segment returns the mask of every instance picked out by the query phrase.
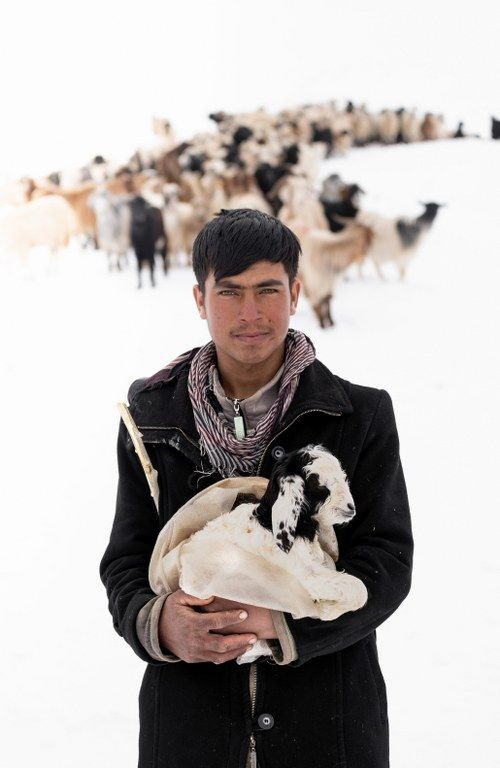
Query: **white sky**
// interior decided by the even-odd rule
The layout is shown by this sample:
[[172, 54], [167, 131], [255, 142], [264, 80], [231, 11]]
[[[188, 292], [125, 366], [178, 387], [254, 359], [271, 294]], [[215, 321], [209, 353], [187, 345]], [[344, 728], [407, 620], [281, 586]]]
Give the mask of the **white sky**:
[[500, 58], [497, 52], [500, 24], [498, 5], [480, 0], [461, 9], [456, 2], [420, 0], [412, 5], [391, 0], [380, 3], [358, 0], [339, 4], [326, 0], [275, 0], [191, 2], [184, 5], [146, 0], [138, 2], [74, 2], [21, 0], [4, 8], [0, 21], [0, 63], [2, 75], [2, 114], [0, 152], [0, 176], [44, 173], [81, 164], [97, 153], [125, 159], [148, 134], [151, 116], [156, 113], [169, 117], [181, 138], [212, 124], [205, 118], [210, 111], [252, 109], [262, 105], [271, 108], [333, 98], [364, 101], [372, 108], [407, 106], [444, 112], [451, 125], [463, 117], [468, 128], [487, 135], [490, 114], [500, 113]]

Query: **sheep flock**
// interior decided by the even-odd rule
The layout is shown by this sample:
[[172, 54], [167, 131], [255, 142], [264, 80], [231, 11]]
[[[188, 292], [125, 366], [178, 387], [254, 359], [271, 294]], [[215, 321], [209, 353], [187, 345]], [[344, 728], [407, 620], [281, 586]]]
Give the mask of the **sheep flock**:
[[[369, 259], [383, 280], [385, 262], [393, 262], [403, 280], [408, 265], [434, 221], [441, 204], [434, 201], [424, 203], [421, 215], [412, 219], [385, 216], [362, 209], [362, 187], [332, 174], [319, 184], [319, 170], [324, 159], [345, 154], [352, 148], [377, 143], [383, 145], [465, 137], [462, 122], [453, 131], [446, 128], [443, 117], [429, 112], [422, 116], [405, 108], [370, 113], [364, 106], [349, 102], [342, 108], [330, 102], [269, 113], [263, 108], [243, 114], [211, 113], [215, 130], [198, 133], [188, 140], [179, 141], [168, 120], [154, 119], [152, 140], [135, 151], [128, 161], [118, 166], [97, 155], [87, 166], [70, 172], [56, 172], [42, 179], [22, 178], [0, 187], [0, 250], [25, 262], [31, 247], [44, 246], [55, 254], [77, 236], [86, 248], [97, 248], [106, 255], [109, 271], [127, 268], [130, 250], [136, 254], [138, 284], [141, 288], [143, 267], [149, 267], [151, 285], [155, 285], [155, 263], [158, 258], [166, 275], [171, 265], [189, 266], [193, 242], [201, 227], [222, 208], [255, 208], [276, 216], [294, 231], [301, 243], [300, 276], [305, 294], [321, 328], [333, 326], [331, 303], [350, 266], [357, 265], [361, 275], [363, 262]], [[497, 121], [492, 117], [492, 138], [499, 134]]]

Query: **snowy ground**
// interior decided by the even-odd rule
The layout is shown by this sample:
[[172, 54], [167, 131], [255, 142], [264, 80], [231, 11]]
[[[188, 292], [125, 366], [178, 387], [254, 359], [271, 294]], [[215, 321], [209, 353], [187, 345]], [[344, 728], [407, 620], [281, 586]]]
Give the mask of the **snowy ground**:
[[[493, 486], [498, 470], [500, 364], [496, 334], [500, 248], [498, 225], [500, 143], [471, 140], [356, 150], [325, 165], [324, 174], [335, 170], [367, 189], [365, 207], [383, 212], [419, 214], [418, 200], [447, 202], [402, 285], [387, 267], [388, 282], [380, 282], [369, 267], [362, 281], [355, 274], [343, 285], [334, 309], [338, 326], [325, 332], [317, 328], [309, 306], [302, 300], [292, 324], [313, 338], [319, 359], [344, 378], [389, 390], [394, 402], [413, 517], [416, 544], [414, 582], [409, 598], [378, 632], [380, 655], [388, 690], [393, 768], [450, 768], [498, 765], [497, 707], [499, 618], [493, 589], [498, 582], [498, 506]], [[137, 759], [137, 697], [144, 665], [113, 630], [97, 568], [112, 524], [116, 481], [115, 444], [118, 420], [115, 402], [125, 397], [131, 379], [154, 372], [181, 351], [209, 340], [204, 322], [197, 317], [191, 293], [193, 275], [178, 266], [154, 289], [135, 290], [135, 271], [108, 275], [103, 255], [71, 248], [50, 275], [45, 275], [45, 254], [33, 254], [28, 275], [1, 259], [0, 316], [4, 340], [0, 371], [4, 387], [2, 421], [4, 460], [4, 549], [1, 566], [4, 587], [2, 649], [4, 679], [1, 718], [4, 728], [2, 752], [9, 767], [33, 764], [63, 768], [133, 768]]]

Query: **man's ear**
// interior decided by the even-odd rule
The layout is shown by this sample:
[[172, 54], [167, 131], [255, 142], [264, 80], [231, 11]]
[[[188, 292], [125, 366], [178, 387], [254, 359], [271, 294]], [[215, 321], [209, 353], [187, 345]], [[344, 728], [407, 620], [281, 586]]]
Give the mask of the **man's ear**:
[[295, 314], [300, 293], [301, 288], [301, 284], [297, 277], [295, 278], [292, 284], [290, 292], [291, 293], [290, 310], [290, 315]]
[[206, 319], [206, 314], [203, 294], [198, 284], [193, 285], [193, 293], [198, 310], [199, 314], [202, 319]]

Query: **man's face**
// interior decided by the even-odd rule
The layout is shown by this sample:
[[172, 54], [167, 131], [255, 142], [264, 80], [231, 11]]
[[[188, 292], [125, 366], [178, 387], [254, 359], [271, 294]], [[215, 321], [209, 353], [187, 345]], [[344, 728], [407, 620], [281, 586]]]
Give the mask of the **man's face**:
[[209, 331], [219, 355], [241, 364], [255, 364], [265, 361], [282, 346], [288, 330], [290, 316], [295, 313], [300, 290], [300, 283], [296, 278], [290, 288], [288, 275], [281, 263], [259, 261], [240, 274], [222, 279], [216, 284], [213, 271], [206, 278], [204, 296], [197, 284], [193, 290], [200, 317], [207, 320]]

